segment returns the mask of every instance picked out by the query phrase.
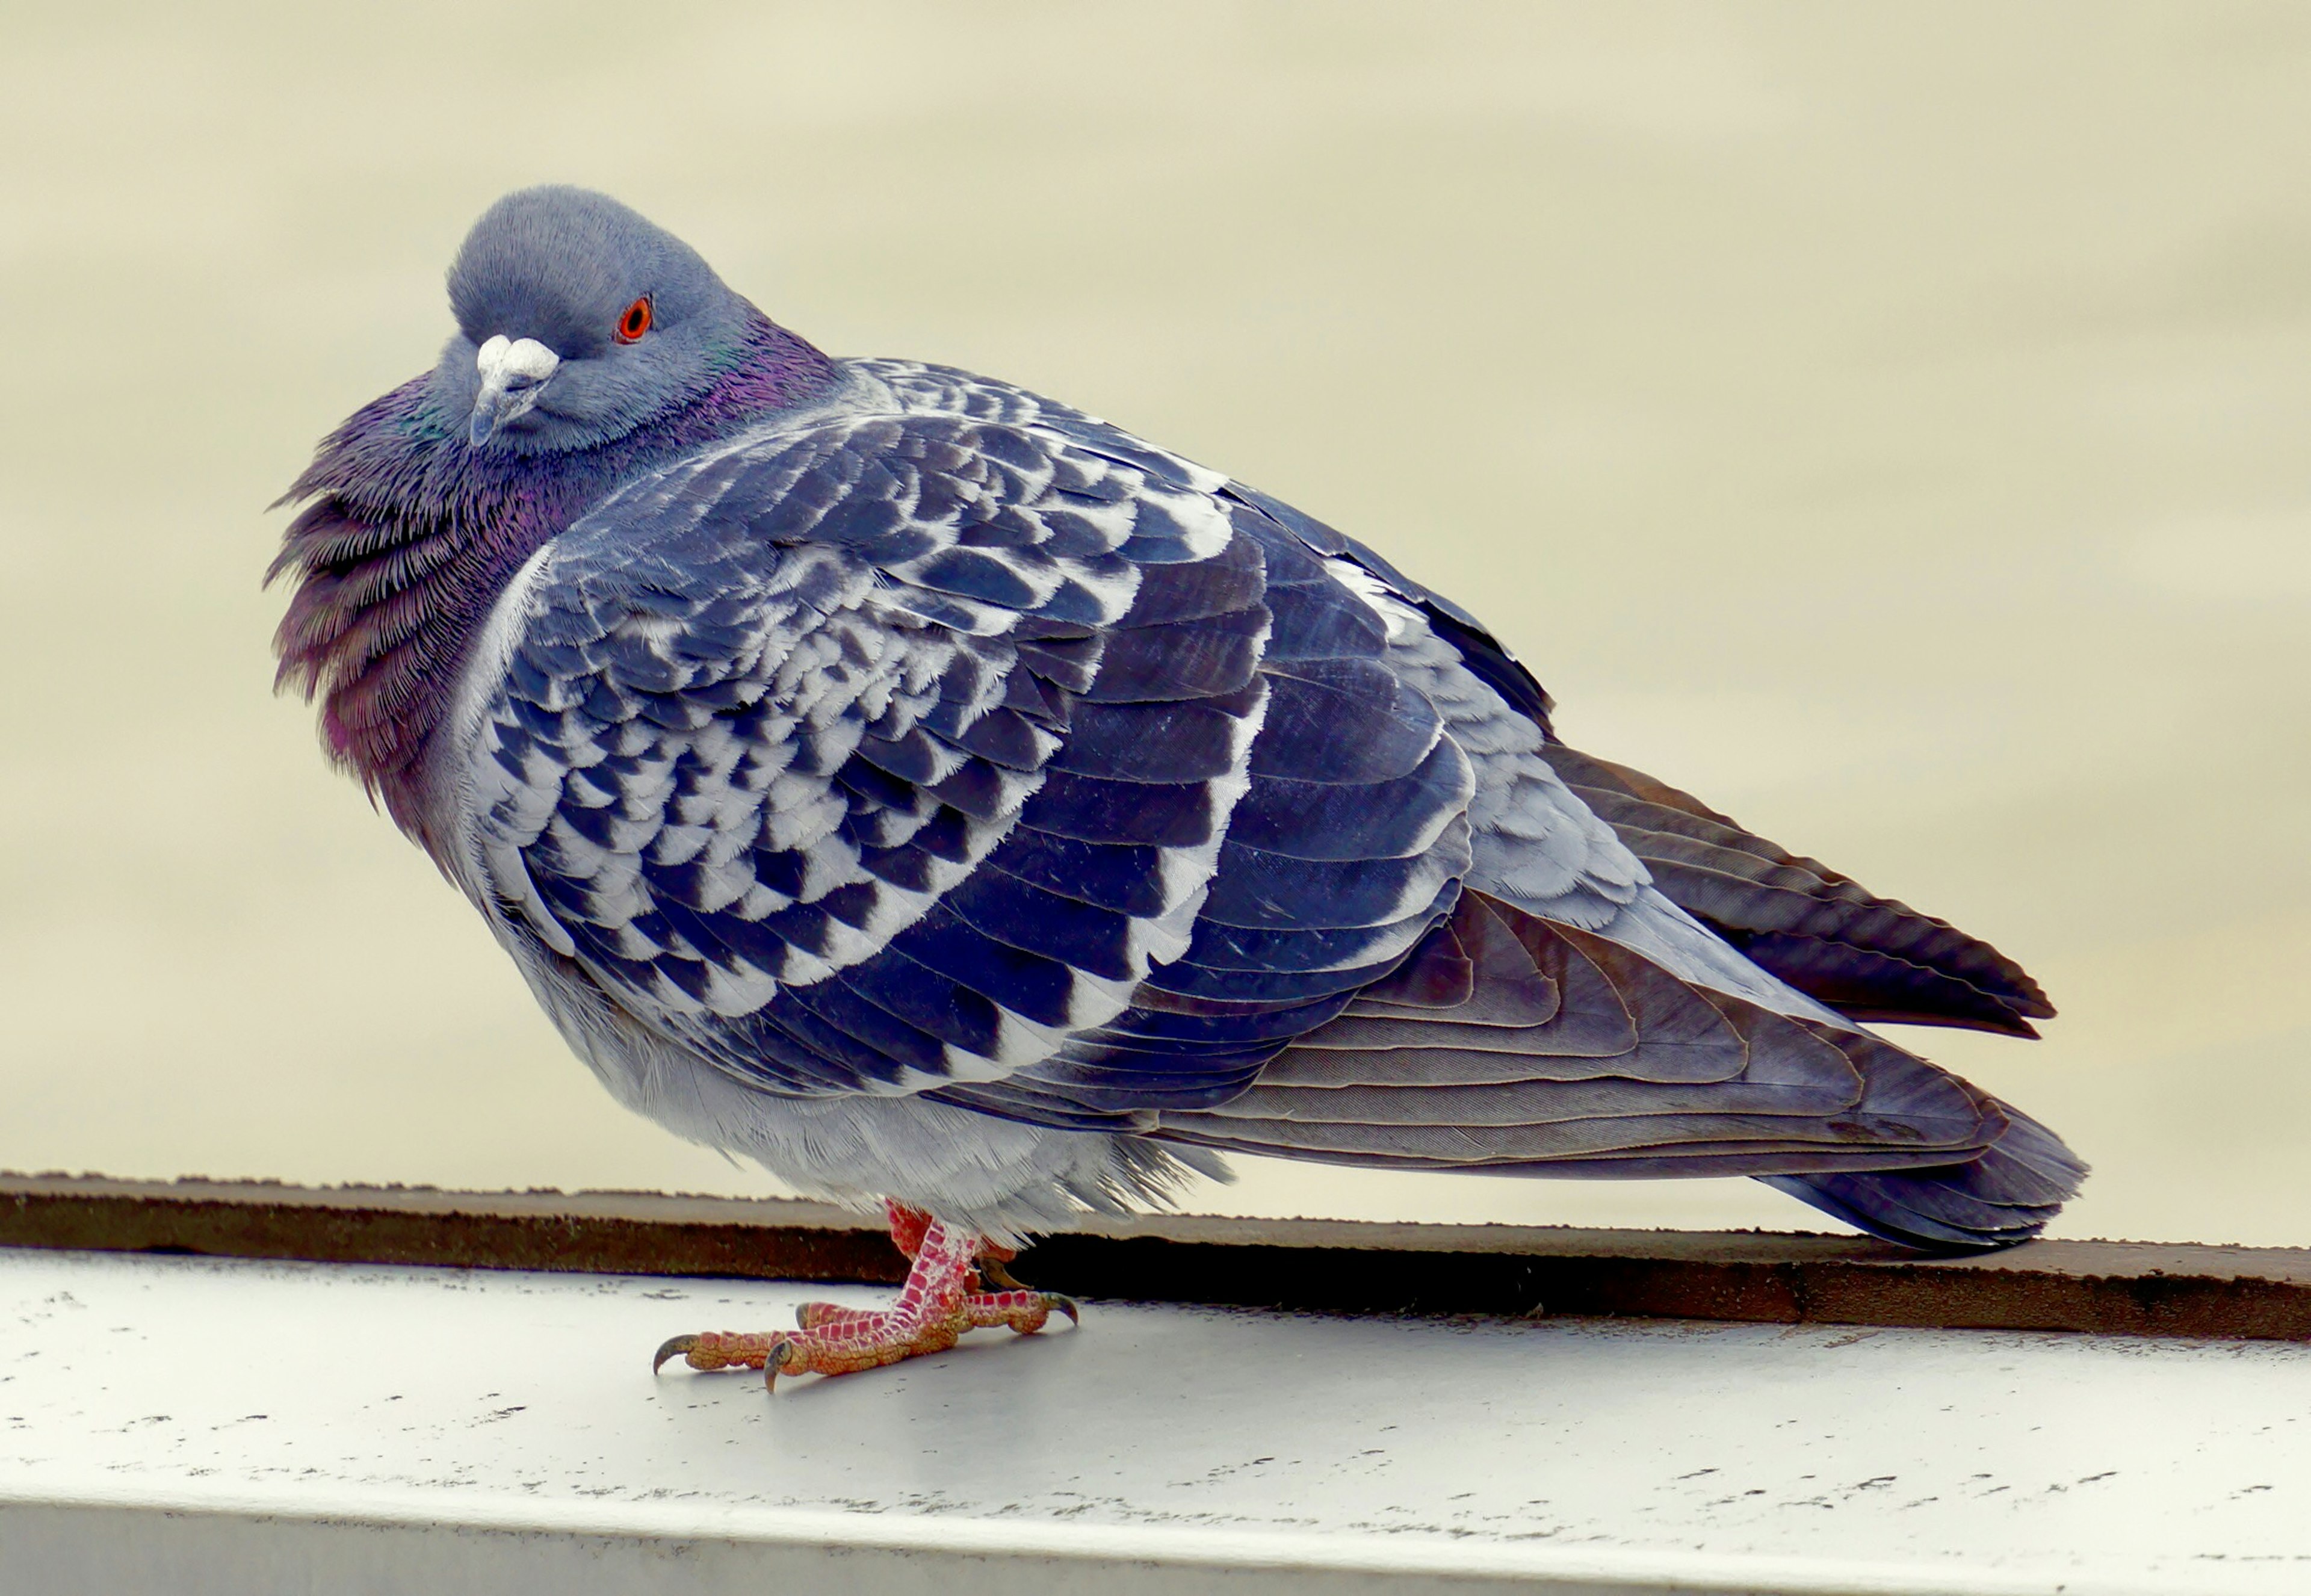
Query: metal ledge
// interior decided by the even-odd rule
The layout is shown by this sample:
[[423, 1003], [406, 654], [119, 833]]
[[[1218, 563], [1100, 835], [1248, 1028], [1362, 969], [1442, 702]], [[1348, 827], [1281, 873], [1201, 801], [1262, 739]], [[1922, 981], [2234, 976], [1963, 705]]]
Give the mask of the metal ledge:
[[[1088, 1222], [1082, 1230], [1042, 1240], [1016, 1266], [1033, 1283], [1088, 1297], [1352, 1313], [1623, 1316], [1771, 1323], [2019, 1330], [2311, 1341], [2311, 1250], [2075, 1241], [2039, 1242], [1987, 1257], [1928, 1260], [1873, 1241], [1807, 1234], [1666, 1232], [1160, 1217]], [[405, 1188], [302, 1188], [259, 1182], [129, 1182], [94, 1178], [0, 1173], [0, 1245], [347, 1262], [869, 1283], [898, 1281], [904, 1264], [876, 1225], [824, 1204], [618, 1192], [460, 1192]]]
[[1094, 1583], [1114, 1596], [1363, 1596], [1452, 1590], [1719, 1596], [2300, 1596], [2311, 1553], [2311, 1352], [2298, 1345], [2047, 1334], [1600, 1319], [1382, 1318], [1111, 1302], [1032, 1340], [992, 1333], [899, 1367], [826, 1381], [650, 1370], [649, 1353], [670, 1330], [789, 1324], [807, 1299], [868, 1306], [885, 1294], [851, 1286], [0, 1249], [0, 1592], [81, 1596], [310, 1596], [311, 1592], [719, 1594], [807, 1588], [815, 1596], [996, 1596]]

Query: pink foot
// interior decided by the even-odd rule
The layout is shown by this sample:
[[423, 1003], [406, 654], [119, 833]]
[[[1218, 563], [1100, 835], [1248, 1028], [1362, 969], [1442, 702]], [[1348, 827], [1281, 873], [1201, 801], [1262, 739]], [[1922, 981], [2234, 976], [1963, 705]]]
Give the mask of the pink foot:
[[[969, 1330], [1003, 1326], [1025, 1335], [1041, 1330], [1055, 1310], [1079, 1322], [1078, 1308], [1070, 1299], [1016, 1286], [1000, 1268], [1012, 1253], [970, 1234], [953, 1230], [926, 1214], [892, 1203], [890, 1207], [893, 1239], [914, 1261], [896, 1303], [887, 1310], [859, 1310], [816, 1301], [797, 1310], [798, 1330], [754, 1333], [706, 1332], [673, 1338], [662, 1345], [653, 1359], [653, 1372], [679, 1353], [693, 1369], [761, 1368], [772, 1386], [780, 1374], [846, 1374], [895, 1363], [906, 1357], [950, 1348]], [[983, 1258], [987, 1273], [1005, 1289], [972, 1289]]]

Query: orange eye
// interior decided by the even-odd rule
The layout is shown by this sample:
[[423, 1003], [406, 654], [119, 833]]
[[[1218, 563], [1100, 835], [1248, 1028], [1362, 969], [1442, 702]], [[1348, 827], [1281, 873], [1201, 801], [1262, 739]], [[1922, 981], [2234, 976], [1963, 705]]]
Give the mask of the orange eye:
[[650, 297], [645, 296], [635, 301], [624, 311], [618, 321], [615, 336], [617, 343], [631, 344], [641, 339], [650, 328], [653, 319], [653, 309]]

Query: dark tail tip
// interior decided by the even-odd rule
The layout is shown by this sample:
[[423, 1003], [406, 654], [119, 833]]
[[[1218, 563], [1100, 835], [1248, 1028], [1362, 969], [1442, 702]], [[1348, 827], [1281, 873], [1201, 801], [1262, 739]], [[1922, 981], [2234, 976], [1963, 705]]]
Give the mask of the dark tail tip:
[[1760, 1177], [1766, 1183], [1881, 1239], [1925, 1251], [1947, 1252], [1991, 1251], [2036, 1237], [2079, 1190], [2088, 1168], [2054, 1132], [2009, 1107], [2010, 1128], [1971, 1162], [1914, 1170]]

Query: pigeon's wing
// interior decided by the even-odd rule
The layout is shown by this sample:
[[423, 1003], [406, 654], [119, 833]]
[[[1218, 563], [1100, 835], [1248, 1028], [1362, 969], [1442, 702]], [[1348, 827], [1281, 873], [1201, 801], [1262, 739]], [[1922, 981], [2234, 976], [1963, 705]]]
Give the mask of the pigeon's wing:
[[[1574, 1175], [1756, 1174], [1796, 1181], [1975, 1164], [2014, 1128], [2011, 1112], [1930, 1064], [1854, 1028], [1771, 980], [1654, 892], [1641, 864], [1543, 758], [1540, 728], [1464, 665], [1431, 614], [1233, 486], [1224, 492], [1239, 530], [1261, 551], [1272, 624], [1261, 667], [1270, 698], [1188, 951], [1149, 972], [1128, 1009], [1005, 1077], [940, 1087], [941, 1099], [1043, 1124], [1131, 1129], [1170, 1142], [1347, 1164]], [[1995, 1194], [1949, 1199], [1943, 1233], [1926, 1217], [1872, 1222], [1956, 1245], [2043, 1224], [2064, 1173], [2040, 1174], [1997, 1173]], [[1865, 1198], [1850, 1192], [1839, 1212], [1866, 1213]]]
[[1471, 891], [1417, 954], [1275, 1060], [1251, 1090], [1207, 1112], [1164, 1115], [1165, 1134], [1222, 1147], [1389, 1167], [1545, 1169], [1564, 1174], [1776, 1173], [1946, 1163], [1985, 1147], [2006, 1123], [1993, 1102], [1953, 1077], [1862, 1033], [1783, 1015], [1682, 981], [1614, 941], [1540, 920]]
[[[1477, 769], [1448, 729], [1447, 710], [1396, 671], [1386, 626], [1373, 607], [1286, 530], [1240, 501], [1225, 501], [1243, 548], [1260, 558], [1269, 623], [1256, 673], [1266, 698], [1187, 946], [1148, 972], [1128, 1009], [1073, 1037], [1056, 1053], [1001, 1080], [946, 1087], [940, 1097], [993, 1113], [1063, 1127], [1147, 1128], [1152, 1112], [1221, 1103], [1243, 1089], [1292, 1038], [1335, 1017], [1359, 990], [1388, 974], [1449, 911], [1470, 864]], [[1143, 791], [1131, 807], [1096, 816], [1096, 839], [1112, 847], [1163, 823], [1164, 808]], [[1058, 824], [1031, 812], [1028, 827]]]
[[1915, 1244], [1971, 1246], [2016, 1240], [2040, 1228], [2076, 1189], [2083, 1167], [2050, 1133], [1978, 1089], [1884, 1041], [1841, 1025], [1788, 1016], [1678, 980], [1617, 942], [1543, 920], [1471, 891], [1413, 956], [1278, 1057], [1247, 1091], [1207, 1110], [1163, 1113], [1158, 1137], [1219, 1149], [1375, 1167], [1596, 1177], [1762, 1175], [1853, 1222]]
[[1269, 690], [1256, 670], [1269, 624], [1262, 561], [1210, 492], [1219, 479], [1147, 449], [1107, 452], [1037, 428], [938, 414], [835, 419], [798, 433], [740, 441], [623, 489], [546, 548], [506, 601], [503, 675], [479, 714], [468, 781], [469, 857], [504, 926], [573, 964], [636, 1019], [737, 1076], [783, 1093], [906, 1092], [1009, 1076], [1122, 1012], [1153, 965], [1186, 949]]
[[1545, 735], [1552, 736], [1553, 701], [1529, 670], [1469, 610], [1408, 577], [1375, 551], [1289, 504], [1235, 482], [1225, 492], [1260, 511], [1322, 557], [1339, 560], [1361, 570], [1390, 594], [1421, 612], [1435, 633], [1455, 648], [1467, 669], [1493, 690], [1504, 702], [1538, 725]]
[[2004, 1128], [1996, 1108], [1961, 1081], [1869, 1036], [1770, 1012], [1677, 980], [1616, 942], [1552, 924], [1471, 891], [1420, 953], [1271, 1064], [1252, 1090], [1202, 1113], [1164, 1115], [1164, 1132], [1219, 1147], [1409, 1169], [1553, 1169], [1557, 1174], [1757, 1173], [1931, 1164], [1978, 1152]]
[[1958, 1026], [2034, 1037], [2031, 1021], [2055, 1012], [2036, 981], [1993, 946], [1900, 902], [1881, 898], [1818, 861], [1790, 853], [1688, 795], [1641, 772], [1572, 749], [1556, 739], [1551, 701], [1523, 665], [1467, 610], [1400, 573], [1379, 554], [1293, 509], [1232, 484], [1230, 491], [1257, 501], [1326, 554], [1352, 562], [1425, 615], [1436, 635], [1457, 651], [1463, 666], [1544, 731], [1542, 756], [1589, 809], [1612, 827], [1667, 897], [1782, 981], [1856, 1020]]

